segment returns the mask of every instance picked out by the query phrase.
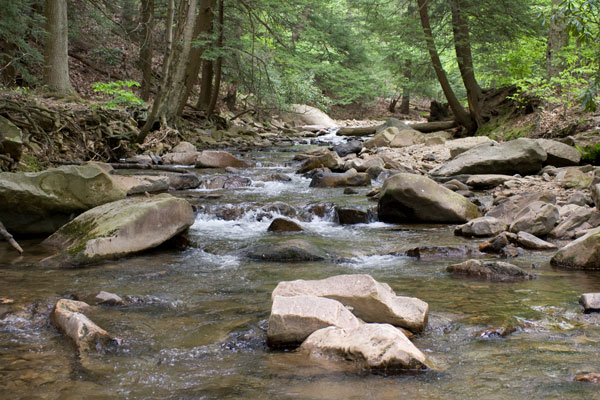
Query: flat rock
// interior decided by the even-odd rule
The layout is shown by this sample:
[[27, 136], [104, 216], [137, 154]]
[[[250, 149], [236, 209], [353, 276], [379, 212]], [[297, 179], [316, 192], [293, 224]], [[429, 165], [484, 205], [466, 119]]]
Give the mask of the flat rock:
[[336, 358], [342, 362], [347, 361], [358, 362], [362, 368], [391, 371], [398, 370], [419, 370], [428, 369], [425, 356], [400, 330], [389, 324], [364, 324], [354, 328], [327, 327], [319, 330], [310, 335], [302, 345], [300, 350], [309, 353], [311, 357], [323, 357]]
[[283, 218], [275, 218], [268, 227], [267, 231], [272, 232], [298, 232], [303, 231], [302, 227], [295, 222], [291, 220]]
[[205, 150], [201, 154], [197, 156], [195, 166], [197, 168], [228, 168], [226, 167], [243, 168], [248, 167], [252, 165], [252, 163], [236, 158], [232, 154], [225, 151], [220, 151]]
[[469, 137], [452, 140], [446, 143], [446, 147], [449, 149], [451, 158], [454, 158], [459, 155], [473, 148], [481, 146], [490, 146], [498, 143], [486, 136], [472, 136], [474, 137]]
[[37, 173], [0, 173], [0, 219], [8, 231], [14, 234], [32, 235], [49, 234], [54, 232], [76, 215], [100, 205], [126, 198], [126, 192], [109, 173], [112, 169], [109, 165], [98, 163], [88, 163], [80, 166], [66, 166], [48, 169]]
[[342, 173], [320, 172], [314, 175], [310, 183], [310, 187], [330, 188], [335, 187], [352, 187], [371, 186], [371, 177], [366, 173], [358, 173], [354, 168]]
[[600, 312], [600, 293], [586, 293], [581, 295], [579, 302], [584, 308], [584, 312]]
[[510, 225], [509, 230], [514, 233], [523, 232], [527, 232], [533, 235], [540, 236], [544, 236], [550, 233], [558, 222], [559, 218], [559, 212], [557, 207], [552, 204], [540, 201], [536, 201], [529, 204], [524, 208], [515, 216], [515, 220]]
[[320, 329], [331, 326], [343, 328], [357, 328], [361, 323], [343, 304], [337, 301], [325, 298], [312, 296], [274, 296], [273, 303], [268, 323], [267, 338], [268, 345], [274, 347], [281, 347], [299, 345], [311, 334]]
[[531, 139], [520, 138], [496, 145], [484, 146], [477, 147], [460, 154], [448, 162], [437, 167], [430, 171], [430, 174], [436, 176], [451, 176], [465, 174], [519, 174], [524, 175], [537, 173], [542, 167], [543, 163], [547, 159], [547, 154], [537, 142]]
[[519, 245], [525, 248], [535, 250], [552, 250], [558, 248], [555, 244], [545, 241], [530, 233], [521, 231], [517, 235], [517, 241]]
[[355, 275], [340, 275], [320, 280], [301, 280], [280, 282], [273, 292], [271, 296], [291, 296], [306, 295], [330, 298], [338, 301], [348, 307], [352, 308], [354, 315], [366, 322], [387, 323], [416, 332], [422, 332], [427, 324], [428, 312], [429, 308], [427, 303], [419, 299], [411, 297], [396, 296], [389, 285], [375, 281], [370, 275], [359, 274]]
[[557, 141], [546, 139], [536, 139], [536, 140], [548, 155], [544, 165], [551, 165], [557, 167], [563, 167], [580, 165], [581, 157], [581, 153], [574, 147]]
[[457, 235], [470, 237], [472, 236], [479, 237], [494, 236], [506, 230], [507, 226], [505, 223], [493, 217], [481, 217], [473, 219], [466, 223], [457, 227], [454, 232]]
[[112, 178], [125, 190], [128, 195], [138, 194], [147, 192], [150, 193], [154, 193], [169, 190], [170, 184], [170, 180], [168, 176], [152, 175], [112, 175]]
[[509, 281], [534, 279], [538, 276], [529, 273], [518, 267], [509, 263], [503, 262], [496, 262], [471, 259], [459, 264], [451, 265], [447, 267], [447, 271], [453, 275], [459, 276], [461, 275], [479, 279], [482, 279], [496, 281]]
[[176, 173], [168, 175], [169, 183], [169, 190], [185, 190], [198, 188], [202, 183], [199, 177], [193, 173], [189, 173], [181, 174]]
[[551, 259], [551, 264], [555, 266], [569, 269], [596, 270], [600, 270], [600, 228], [595, 228], [583, 236], [568, 244], [557, 252]]
[[269, 261], [289, 262], [312, 261], [322, 261], [328, 258], [328, 254], [320, 247], [302, 239], [294, 239], [275, 243], [256, 244], [250, 247], [245, 250], [246, 256], [251, 259]]
[[488, 189], [496, 187], [506, 182], [514, 179], [514, 177], [510, 175], [492, 174], [480, 174], [478, 175], [473, 175], [468, 178], [466, 182], [467, 185], [475, 189]]
[[117, 201], [97, 207], [82, 214], [61, 228], [43, 242], [44, 245], [58, 249], [58, 253], [41, 261], [42, 266], [59, 267], [80, 266], [108, 259], [118, 258], [156, 247], [189, 228], [194, 222], [195, 218], [191, 205], [185, 200], [176, 198], [166, 193], [150, 198], [135, 198]]
[[382, 188], [378, 206], [378, 213], [380, 221], [395, 223], [402, 222], [422, 222], [455, 223], [466, 222], [481, 215], [476, 206], [465, 197], [446, 188], [434, 181], [421, 175], [400, 173], [385, 180]]
[[167, 153], [162, 156], [162, 160], [163, 164], [170, 165], [183, 165], [190, 166], [195, 165], [198, 158], [202, 153], [195, 151], [193, 152], [177, 152]]
[[89, 310], [90, 306], [83, 302], [65, 299], [60, 299], [56, 304], [52, 312], [50, 317], [53, 324], [73, 341], [80, 352], [93, 351], [107, 346], [117, 341], [106, 331], [98, 326], [82, 313]]

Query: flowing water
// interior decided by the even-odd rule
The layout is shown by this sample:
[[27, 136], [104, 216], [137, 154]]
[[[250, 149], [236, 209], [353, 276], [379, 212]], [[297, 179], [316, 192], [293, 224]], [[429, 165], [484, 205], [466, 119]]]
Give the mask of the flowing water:
[[[303, 147], [248, 154], [259, 164], [242, 173], [253, 180], [252, 186], [233, 190], [197, 190], [184, 193], [200, 210], [190, 231], [191, 247], [184, 251], [160, 250], [83, 269], [47, 270], [34, 265], [46, 254], [37, 241], [22, 241], [27, 256], [20, 258], [4, 242], [0, 242], [0, 297], [14, 300], [14, 304], [0, 306], [0, 398], [96, 399], [113, 398], [203, 399], [517, 399], [600, 399], [598, 385], [571, 381], [576, 373], [600, 372], [600, 314], [583, 315], [577, 301], [579, 294], [600, 290], [600, 274], [555, 270], [548, 265], [549, 253], [529, 252], [511, 261], [529, 270], [537, 264], [538, 280], [515, 283], [494, 283], [450, 278], [444, 267], [461, 259], [418, 260], [398, 255], [404, 250], [419, 246], [476, 246], [476, 242], [453, 236], [453, 226], [426, 225], [396, 226], [376, 222], [350, 226], [336, 225], [331, 208], [314, 205], [333, 203], [365, 210], [375, 204], [366, 200], [364, 187], [355, 195], [343, 195], [343, 189], [309, 189], [309, 180], [293, 174], [292, 156]], [[431, 310], [429, 328], [413, 341], [427, 356], [435, 369], [424, 374], [376, 375], [347, 365], [316, 363], [293, 351], [272, 351], [265, 346], [265, 328], [270, 308], [270, 293], [280, 280], [315, 279], [346, 273], [366, 273], [390, 285], [398, 294], [418, 297], [428, 302]], [[114, 292], [136, 303], [121, 307], [99, 307], [88, 316], [98, 324], [123, 340], [120, 348], [80, 360], [73, 345], [47, 321], [56, 299], [100, 290]], [[307, 239], [338, 255], [335, 262], [294, 263], [256, 262], [244, 258], [242, 250], [252, 244], [293, 238]], [[304, 228], [304, 233], [268, 234], [268, 224], [281, 213], [291, 216]], [[506, 338], [484, 339], [475, 334], [483, 328], [512, 325], [518, 330]], [[260, 182], [260, 176], [284, 172], [293, 177], [291, 182]], [[215, 216], [227, 208], [243, 209], [241, 218], [228, 221]], [[201, 175], [223, 175], [223, 171], [202, 171]], [[307, 213], [313, 207], [322, 213]]]

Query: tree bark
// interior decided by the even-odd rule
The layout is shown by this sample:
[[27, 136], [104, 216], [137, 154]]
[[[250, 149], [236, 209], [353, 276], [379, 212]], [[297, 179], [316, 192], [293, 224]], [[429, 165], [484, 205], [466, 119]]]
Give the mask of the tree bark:
[[141, 42], [140, 48], [139, 61], [142, 74], [141, 93], [141, 98], [145, 101], [149, 101], [152, 87], [152, 69], [153, 47], [153, 39], [152, 30], [154, 19], [154, 0], [141, 0], [142, 29]]
[[[410, 96], [410, 87], [407, 83], [403, 89], [401, 105], [399, 110], [401, 114], [409, 114]], [[404, 78], [407, 79], [407, 82], [410, 82], [412, 78], [412, 72], [411, 70], [412, 64], [410, 60], [405, 61], [404, 74]]]
[[458, 123], [465, 127], [471, 133], [476, 131], [477, 127], [469, 114], [460, 103], [453, 91], [449, 82], [436, 49], [428, 14], [427, 0], [417, 0], [421, 23], [425, 37], [427, 47], [437, 77], [446, 98], [453, 112]]
[[44, 83], [52, 92], [63, 95], [66, 94], [72, 94], [74, 91], [70, 81], [68, 62], [68, 33], [67, 10], [67, 0], [46, 0], [45, 4], [46, 28], [47, 35], [44, 53]]
[[547, 79], [558, 77], [564, 68], [564, 64], [559, 57], [559, 53], [562, 48], [568, 45], [568, 37], [564, 21], [562, 15], [559, 15], [560, 6], [563, 0], [552, 0], [552, 16], [550, 20], [546, 53], [546, 75]]
[[[190, 62], [186, 71], [185, 84], [185, 88], [179, 101], [178, 110], [178, 115], [181, 115], [194, 86], [197, 82], [199, 72], [203, 63], [202, 56], [206, 46], [194, 46], [190, 53]], [[195, 27], [194, 37], [197, 38], [210, 32], [211, 32], [214, 18], [214, 9], [216, 4], [216, 0], [202, 0]]]
[[202, 65], [201, 84], [200, 95], [197, 103], [196, 108], [203, 110], [207, 110], [209, 105], [212, 92], [213, 78], [214, 74], [213, 69], [213, 62], [209, 60], [203, 60]]
[[463, 15], [464, 7], [461, 0], [450, 0], [455, 50], [457, 58], [457, 62], [466, 91], [471, 118], [475, 120], [477, 127], [483, 125], [483, 119], [481, 111], [481, 89], [475, 77], [471, 51], [469, 30], [467, 21]]
[[[213, 89], [211, 94], [211, 98], [210, 103], [208, 107], [207, 114], [208, 117], [212, 116], [216, 107], [217, 102], [220, 90], [221, 83], [222, 69], [222, 64], [223, 58], [220, 52], [215, 64], [215, 75]], [[220, 51], [222, 51], [224, 36], [224, 0], [219, 0], [218, 27], [218, 41], [217, 45]]]

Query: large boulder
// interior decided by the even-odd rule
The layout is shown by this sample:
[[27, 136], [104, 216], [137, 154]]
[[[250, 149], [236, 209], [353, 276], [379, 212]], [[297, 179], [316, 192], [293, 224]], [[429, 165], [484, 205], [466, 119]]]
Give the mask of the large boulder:
[[588, 173], [582, 171], [576, 167], [568, 167], [560, 170], [556, 176], [556, 180], [562, 187], [567, 188], [571, 188], [582, 189], [587, 188], [591, 185], [593, 180], [592, 176]]
[[515, 217], [515, 219], [510, 226], [509, 230], [514, 233], [525, 232], [538, 236], [545, 236], [553, 230], [559, 219], [559, 210], [555, 205], [539, 201], [534, 201], [523, 208]]
[[486, 261], [482, 260], [471, 259], [459, 264], [451, 265], [447, 267], [447, 271], [454, 275], [462, 275], [475, 278], [496, 281], [510, 281], [535, 279], [536, 275], [531, 274], [516, 266], [505, 262]]
[[294, 104], [291, 108], [291, 113], [293, 118], [300, 121], [305, 125], [312, 125], [321, 126], [327, 128], [333, 128], [337, 126], [334, 120], [330, 118], [327, 114], [317, 108], [311, 106], [305, 105]]
[[447, 142], [446, 146], [450, 152], [451, 159], [459, 155], [473, 148], [481, 146], [490, 146], [498, 143], [486, 136], [472, 136], [474, 137], [469, 137], [452, 140]]
[[506, 230], [507, 224], [493, 217], [479, 217], [471, 220], [465, 224], [459, 226], [454, 230], [455, 234], [469, 237], [473, 236], [478, 237], [494, 236]]
[[88, 304], [80, 301], [65, 299], [60, 299], [56, 304], [51, 314], [51, 320], [54, 325], [71, 339], [75, 344], [80, 352], [94, 351], [115, 343], [117, 341], [108, 332], [101, 328], [83, 314], [91, 308]]
[[549, 237], [565, 239], [572, 239], [576, 237], [578, 231], [595, 228], [600, 225], [600, 213], [594, 209], [586, 207], [578, 207], [568, 214], [549, 234]]
[[413, 129], [399, 129], [394, 127], [390, 127], [378, 133], [372, 138], [364, 142], [364, 148], [390, 147], [395, 148], [400, 148], [422, 143], [426, 140], [424, 134]]
[[581, 157], [581, 153], [574, 147], [557, 141], [546, 139], [536, 139], [536, 140], [548, 155], [544, 165], [550, 165], [556, 167], [563, 167], [580, 165]]
[[321, 261], [326, 259], [328, 255], [322, 248], [308, 241], [301, 239], [294, 239], [276, 243], [263, 243], [251, 246], [245, 250], [246, 256], [251, 259], [267, 261], [290, 262], [313, 261]]
[[562, 248], [552, 257], [551, 264], [555, 266], [569, 269], [596, 270], [600, 270], [600, 228], [596, 228]]
[[358, 274], [354, 275], [341, 275], [319, 280], [301, 280], [280, 282], [272, 293], [272, 297], [279, 296], [312, 296], [323, 297], [339, 301], [346, 306], [352, 308], [354, 315], [366, 322], [387, 323], [417, 332], [423, 331], [427, 323], [429, 307], [427, 303], [417, 298], [397, 296], [389, 285], [375, 281], [370, 275]]
[[228, 152], [224, 151], [205, 150], [201, 154], [196, 157], [195, 168], [225, 168], [230, 167], [239, 168], [252, 166], [250, 162], [238, 159]]
[[343, 162], [337, 154], [336, 152], [329, 151], [327, 153], [309, 158], [304, 161], [298, 170], [298, 173], [303, 173], [319, 168], [337, 169], [344, 164]]
[[479, 146], [471, 149], [457, 156], [453, 159], [429, 172], [436, 176], [449, 176], [465, 174], [520, 174], [524, 175], [537, 173], [542, 167], [543, 163], [547, 159], [547, 154], [543, 149], [536, 141], [531, 139], [521, 138], [497, 145], [483, 146]]
[[14, 234], [26, 234], [31, 235], [50, 234], [69, 221], [72, 216], [103, 204], [126, 198], [126, 191], [109, 174], [111, 166], [91, 163], [80, 166], [65, 166], [57, 168], [53, 168], [37, 173], [0, 173], [0, 218], [7, 230]]
[[537, 202], [542, 202], [552, 204], [556, 204], [556, 195], [550, 191], [541, 191], [528, 194], [516, 195], [506, 198], [497, 199], [493, 207], [487, 212], [486, 216], [497, 218], [507, 224], [511, 224], [519, 213], [530, 204]]
[[334, 187], [350, 187], [367, 186], [371, 185], [371, 179], [368, 173], [359, 173], [354, 169], [350, 169], [343, 173], [320, 172], [314, 175], [309, 187], [329, 188]]
[[16, 162], [18, 162], [22, 154], [23, 140], [21, 129], [15, 125], [9, 120], [0, 116], [0, 154], [5, 154], [11, 157]]
[[190, 143], [185, 141], [181, 141], [180, 143], [175, 146], [172, 150], [173, 152], [178, 153], [194, 153], [197, 151], [196, 146]]
[[61, 228], [42, 243], [57, 249], [59, 253], [41, 261], [44, 266], [57, 267], [80, 266], [108, 259], [114, 259], [156, 247], [189, 228], [194, 222], [195, 217], [191, 205], [185, 200], [176, 198], [165, 193], [151, 198], [135, 198], [117, 201], [94, 208], [82, 214]]
[[364, 324], [354, 328], [329, 327], [317, 331], [310, 335], [302, 345], [300, 351], [308, 352], [311, 357], [321, 357], [336, 358], [341, 361], [352, 361], [359, 362], [361, 367], [371, 369], [382, 369], [387, 371], [400, 370], [418, 370], [427, 369], [426, 358], [422, 352], [409, 340], [403, 332], [389, 324]]
[[311, 334], [320, 329], [331, 326], [343, 328], [357, 328], [361, 323], [343, 304], [337, 301], [325, 298], [312, 296], [274, 296], [268, 324], [267, 337], [268, 346], [277, 347], [292, 346], [300, 344]]
[[414, 174], [400, 173], [385, 180], [381, 192], [378, 208], [379, 220], [386, 222], [419, 222], [462, 223], [480, 216], [478, 208], [465, 197], [446, 188], [434, 181], [426, 177]]

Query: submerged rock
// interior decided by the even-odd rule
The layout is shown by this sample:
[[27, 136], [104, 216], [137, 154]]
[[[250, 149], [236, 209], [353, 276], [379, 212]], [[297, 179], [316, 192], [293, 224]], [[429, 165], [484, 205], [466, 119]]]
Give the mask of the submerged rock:
[[278, 347], [299, 345], [311, 334], [320, 329], [330, 326], [334, 326], [342, 328], [351, 328], [358, 327], [361, 323], [344, 305], [337, 301], [325, 298], [313, 296], [293, 296], [289, 297], [275, 296], [273, 302], [267, 330], [267, 342], [269, 346]]
[[267, 230], [267, 231], [272, 232], [298, 232], [303, 231], [302, 227], [295, 222], [284, 218], [277, 218], [272, 221]]
[[82, 301], [87, 303], [91, 303], [99, 305], [103, 305], [116, 306], [124, 305], [125, 303], [121, 297], [113, 293], [102, 291], [98, 292], [85, 294], [76, 295], [74, 296], [76, 300]]
[[446, 188], [434, 181], [426, 177], [413, 174], [400, 173], [385, 180], [382, 188], [378, 206], [378, 212], [380, 221], [396, 223], [401, 222], [434, 222], [447, 223], [466, 222], [471, 219], [479, 217], [480, 214], [476, 206], [465, 197]]
[[324, 250], [308, 241], [300, 239], [293, 239], [281, 242], [259, 244], [252, 246], [245, 250], [246, 256], [251, 259], [269, 261], [289, 262], [310, 261], [322, 261], [329, 257]]
[[447, 267], [447, 271], [454, 275], [463, 275], [475, 278], [496, 281], [504, 281], [525, 280], [534, 279], [538, 276], [529, 273], [514, 265], [504, 262], [485, 261], [472, 259], [459, 264], [451, 265]]
[[600, 293], [587, 293], [580, 296], [579, 302], [584, 308], [584, 312], [588, 313], [591, 312], [600, 312]]
[[37, 173], [0, 173], [0, 219], [8, 231], [14, 234], [50, 234], [69, 221], [73, 216], [103, 204], [126, 198], [126, 191], [107, 173], [112, 169], [108, 164], [89, 163], [81, 166], [65, 166], [57, 168], [53, 168]]
[[458, 258], [458, 259], [480, 255], [476, 250], [462, 246], [421, 246], [404, 251], [399, 255], [415, 258], [422, 261]]
[[332, 357], [344, 361], [352, 361], [360, 363], [361, 367], [372, 369], [380, 369], [388, 371], [399, 370], [419, 370], [428, 369], [425, 356], [400, 330], [389, 324], [364, 324], [354, 328], [330, 327], [319, 330], [310, 335], [301, 346], [300, 350], [309, 353], [311, 357]]
[[542, 168], [543, 162], [547, 159], [547, 154], [543, 149], [536, 141], [531, 139], [521, 138], [493, 146], [483, 146], [477, 147], [460, 154], [453, 159], [429, 172], [436, 176], [450, 176], [464, 174], [519, 174], [523, 175], [536, 173]]
[[600, 228], [596, 228], [583, 236], [560, 249], [551, 259], [551, 264], [555, 266], [570, 269], [595, 270], [600, 269]]
[[70, 338], [75, 344], [80, 352], [99, 350], [107, 346], [118, 342], [108, 332], [101, 328], [82, 313], [89, 310], [90, 306], [83, 302], [65, 299], [61, 299], [56, 304], [51, 314], [51, 320], [53, 324]]
[[80, 266], [108, 259], [114, 259], [156, 247], [189, 228], [194, 222], [194, 215], [191, 205], [185, 200], [176, 198], [167, 194], [163, 194], [150, 198], [137, 198], [118, 201], [97, 207], [82, 214], [61, 228], [42, 243], [59, 250], [58, 254], [42, 260], [41, 265], [55, 267]]
[[340, 275], [320, 280], [301, 280], [280, 282], [272, 293], [272, 297], [279, 296], [298, 296], [303, 295], [323, 297], [336, 300], [348, 307], [351, 307], [354, 314], [366, 322], [387, 323], [408, 329], [414, 332], [423, 332], [427, 322], [429, 308], [427, 303], [417, 298], [397, 296], [388, 284], [378, 282], [369, 275], [358, 274], [356, 275]]

